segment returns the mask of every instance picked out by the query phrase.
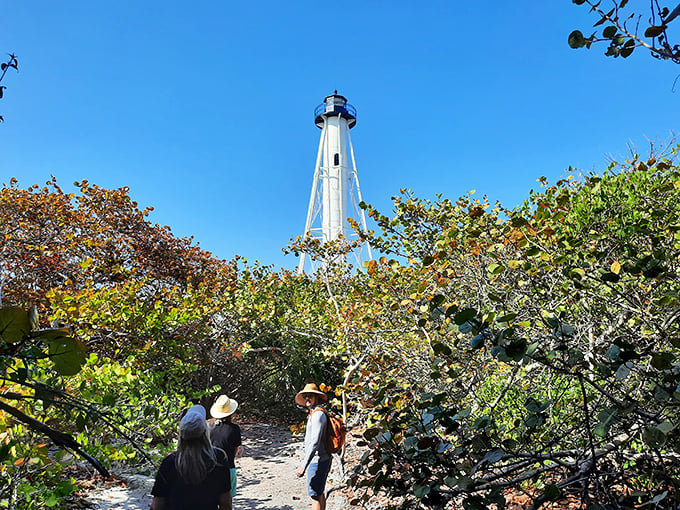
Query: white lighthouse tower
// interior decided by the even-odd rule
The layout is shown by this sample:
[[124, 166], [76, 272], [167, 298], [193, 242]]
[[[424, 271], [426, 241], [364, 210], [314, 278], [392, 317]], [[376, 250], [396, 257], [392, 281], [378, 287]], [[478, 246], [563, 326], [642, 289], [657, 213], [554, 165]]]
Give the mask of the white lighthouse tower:
[[[314, 113], [316, 126], [321, 129], [321, 133], [304, 233], [304, 236], [318, 239], [323, 243], [343, 238], [349, 241], [357, 238], [348, 221], [349, 216], [366, 232], [365, 211], [358, 206], [362, 200], [353, 148], [349, 130], [356, 125], [356, 109], [336, 90], [333, 94], [325, 97], [324, 102], [316, 108]], [[308, 255], [302, 252], [297, 272], [304, 273]], [[354, 261], [359, 267], [362, 261], [361, 250], [354, 250]], [[366, 243], [367, 259], [372, 258], [370, 247]]]

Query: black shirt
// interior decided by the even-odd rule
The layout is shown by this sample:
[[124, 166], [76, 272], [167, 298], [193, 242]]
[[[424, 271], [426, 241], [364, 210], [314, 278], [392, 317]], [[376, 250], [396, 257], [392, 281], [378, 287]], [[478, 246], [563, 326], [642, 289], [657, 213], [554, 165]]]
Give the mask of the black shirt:
[[226, 421], [216, 420], [210, 431], [210, 437], [212, 445], [223, 450], [227, 453], [227, 464], [229, 468], [235, 468], [235, 464], [234, 460], [237, 448], [242, 444], [240, 427], [230, 421]]
[[165, 499], [165, 510], [214, 510], [218, 508], [220, 495], [229, 492], [231, 488], [230, 473], [224, 453], [219, 450], [215, 450], [219, 464], [209, 473], [205, 480], [196, 485], [191, 485], [185, 482], [180, 476], [175, 465], [176, 452], [172, 453], [163, 460], [158, 471], [151, 494]]

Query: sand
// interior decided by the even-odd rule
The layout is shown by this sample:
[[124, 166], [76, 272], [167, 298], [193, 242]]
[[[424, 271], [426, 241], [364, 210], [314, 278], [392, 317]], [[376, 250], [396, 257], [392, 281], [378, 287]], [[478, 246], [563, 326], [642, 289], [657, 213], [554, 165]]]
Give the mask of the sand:
[[[241, 424], [244, 450], [243, 455], [236, 460], [238, 486], [237, 493], [233, 500], [233, 509], [272, 510], [303, 510], [311, 507], [311, 500], [306, 493], [306, 475], [302, 478], [296, 477], [295, 472], [301, 461], [303, 450], [303, 436], [294, 436], [286, 427], [264, 424]], [[118, 472], [114, 483], [99, 483], [89, 492], [87, 499], [94, 510], [148, 510], [151, 503], [150, 491], [153, 485], [153, 476], [124, 472]], [[337, 457], [334, 461], [327, 485], [327, 491], [331, 490], [328, 500], [327, 510], [343, 510], [344, 501], [338, 490], [333, 490], [341, 485], [342, 475]]]

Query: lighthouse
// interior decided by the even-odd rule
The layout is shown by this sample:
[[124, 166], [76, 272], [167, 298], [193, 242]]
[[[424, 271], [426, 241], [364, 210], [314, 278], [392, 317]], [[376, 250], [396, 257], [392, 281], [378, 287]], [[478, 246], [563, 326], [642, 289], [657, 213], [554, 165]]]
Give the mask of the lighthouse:
[[[356, 109], [336, 90], [333, 94], [326, 96], [323, 103], [314, 109], [314, 123], [321, 131], [304, 233], [304, 237], [311, 237], [319, 240], [323, 243], [340, 239], [352, 240], [357, 238], [347, 219], [351, 218], [366, 232], [366, 223], [364, 211], [359, 206], [362, 200], [350, 131], [356, 124]], [[304, 273], [306, 264], [312, 265], [312, 261], [307, 260], [307, 254], [302, 252], [297, 272]], [[359, 266], [362, 261], [362, 249], [353, 251], [354, 261]], [[367, 258], [371, 258], [370, 246], [366, 244]]]

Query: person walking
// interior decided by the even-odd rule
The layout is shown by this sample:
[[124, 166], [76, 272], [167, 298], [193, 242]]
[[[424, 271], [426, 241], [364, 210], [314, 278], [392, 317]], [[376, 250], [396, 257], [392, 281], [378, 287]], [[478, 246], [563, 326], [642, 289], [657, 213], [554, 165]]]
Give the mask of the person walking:
[[210, 409], [210, 413], [212, 417], [208, 422], [210, 433], [210, 438], [213, 446], [223, 449], [227, 455], [227, 462], [230, 469], [231, 485], [231, 491], [232, 499], [236, 494], [237, 478], [236, 473], [235, 458], [241, 455], [242, 451], [242, 440], [240, 427], [232, 422], [233, 415], [238, 407], [238, 402], [224, 395], [220, 395]]
[[312, 510], [325, 510], [326, 506], [325, 486], [331, 468], [332, 456], [327, 452], [324, 441], [328, 422], [327, 416], [322, 406], [327, 400], [326, 394], [322, 392], [316, 384], [309, 383], [295, 396], [295, 402], [307, 409], [308, 415], [305, 436], [305, 446], [303, 463], [298, 469], [296, 473], [298, 477], [302, 477], [307, 470], [308, 494], [312, 499]]
[[230, 470], [227, 465], [227, 457], [225, 452], [212, 446], [207, 425], [205, 408], [194, 404], [180, 421], [177, 449], [162, 460], [151, 493], [153, 498], [150, 510], [232, 510]]

